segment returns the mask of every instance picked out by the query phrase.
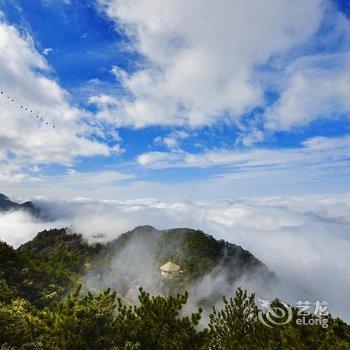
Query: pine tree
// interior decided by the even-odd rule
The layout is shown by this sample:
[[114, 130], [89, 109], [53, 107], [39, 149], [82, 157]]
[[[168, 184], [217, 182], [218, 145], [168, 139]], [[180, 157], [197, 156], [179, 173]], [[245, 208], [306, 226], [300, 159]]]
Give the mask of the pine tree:
[[117, 337], [117, 345], [122, 348], [128, 343], [146, 350], [169, 349], [200, 349], [204, 346], [205, 332], [199, 332], [197, 328], [201, 315], [202, 310], [187, 316], [181, 315], [182, 308], [186, 304], [188, 297], [187, 293], [174, 296], [163, 297], [161, 296], [152, 296], [148, 293], [140, 289], [139, 306], [127, 307], [121, 304], [118, 309], [119, 315], [119, 337]]
[[226, 350], [231, 349], [255, 349], [262, 348], [264, 344], [264, 340], [258, 337], [262, 328], [257, 316], [258, 316], [258, 309], [255, 303], [255, 294], [248, 295], [248, 293], [239, 288], [234, 297], [228, 300], [223, 296], [223, 300], [224, 305], [222, 310], [218, 311], [213, 306], [213, 311], [210, 316], [209, 326], [209, 334], [208, 349], [218, 349]]

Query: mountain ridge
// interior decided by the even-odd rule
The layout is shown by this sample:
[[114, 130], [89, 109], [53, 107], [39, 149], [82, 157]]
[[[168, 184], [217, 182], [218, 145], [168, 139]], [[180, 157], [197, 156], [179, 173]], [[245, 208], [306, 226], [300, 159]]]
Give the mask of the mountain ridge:
[[0, 193], [0, 212], [9, 212], [11, 211], [22, 210], [29, 213], [38, 218], [41, 216], [41, 209], [37, 206], [31, 201], [27, 201], [22, 203], [15, 202], [10, 199], [7, 195]]
[[[129, 297], [142, 286], [153, 293], [167, 294], [186, 290], [205, 277], [214, 278], [218, 277], [223, 278], [232, 285], [243, 277], [248, 277], [263, 286], [273, 285], [277, 279], [275, 273], [269, 270], [267, 266], [248, 251], [239, 246], [215, 238], [201, 231], [187, 228], [180, 228], [165, 230], [158, 230], [151, 226], [141, 226], [124, 233], [114, 240], [103, 243], [97, 242], [89, 245], [83, 235], [73, 232], [68, 228], [47, 230], [40, 232], [30, 241], [22, 245], [12, 252], [30, 261], [33, 276], [40, 276], [40, 292], [34, 291], [30, 298], [33, 303], [39, 306], [59, 300], [63, 296], [76, 284], [83, 283], [87, 289], [98, 290], [110, 287], [115, 290], [121, 295]], [[160, 274], [160, 266], [169, 259], [180, 266], [186, 272], [181, 277], [164, 283]], [[22, 279], [17, 276], [18, 284], [14, 286], [21, 291], [30, 278], [30, 273], [25, 273]], [[16, 273], [20, 277], [27, 269], [21, 265]]]

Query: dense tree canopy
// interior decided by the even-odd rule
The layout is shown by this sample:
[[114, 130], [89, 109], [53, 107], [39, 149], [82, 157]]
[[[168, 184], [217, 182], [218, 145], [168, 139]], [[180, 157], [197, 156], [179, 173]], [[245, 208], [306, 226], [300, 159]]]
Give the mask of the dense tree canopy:
[[184, 310], [187, 300], [187, 294], [165, 297], [152, 295], [140, 289], [138, 305], [129, 305], [110, 290], [97, 294], [80, 295], [79, 288], [53, 307], [38, 310], [23, 299], [16, 299], [9, 302], [0, 302], [0, 343], [3, 349], [81, 350], [134, 349], [156, 350], [161, 349], [223, 349], [346, 349], [350, 349], [350, 326], [338, 319], [334, 319], [328, 316], [328, 327], [324, 328], [319, 325], [307, 326], [300, 326], [295, 323], [295, 315], [289, 324], [268, 328], [259, 321], [257, 316], [259, 311], [254, 301], [254, 295], [250, 295], [245, 291], [238, 289], [234, 298], [224, 300], [223, 308], [218, 311], [214, 308], [210, 316], [208, 328], [199, 328], [201, 310], [185, 315]]

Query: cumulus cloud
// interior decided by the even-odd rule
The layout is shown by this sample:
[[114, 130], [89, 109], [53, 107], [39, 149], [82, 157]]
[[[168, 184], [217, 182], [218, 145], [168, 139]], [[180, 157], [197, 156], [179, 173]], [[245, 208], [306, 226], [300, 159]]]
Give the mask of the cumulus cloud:
[[308, 57], [298, 60], [288, 67], [287, 85], [276, 102], [265, 111], [265, 127], [270, 130], [290, 130], [292, 127], [305, 125], [318, 118], [330, 118], [341, 117], [346, 118], [350, 110], [350, 53], [342, 53], [344, 54], [323, 55]]
[[189, 133], [183, 130], [178, 130], [172, 132], [168, 135], [165, 137], [158, 137], [154, 140], [156, 144], [164, 144], [168, 149], [172, 150], [176, 150], [180, 149], [179, 147], [181, 141], [187, 139], [190, 135]]
[[[99, 131], [99, 126], [92, 123], [87, 124], [83, 121], [92, 120], [92, 115], [70, 104], [68, 93], [59, 86], [57, 82], [50, 77], [50, 68], [43, 56], [37, 52], [30, 36], [22, 34], [13, 26], [0, 19], [0, 76], [2, 93], [0, 100], [0, 148], [1, 176], [2, 180], [12, 181], [27, 176], [31, 166], [35, 164], [41, 164], [58, 163], [67, 165], [71, 164], [77, 156], [109, 155], [116, 150], [100, 142], [94, 141], [90, 136]], [[45, 118], [43, 122], [33, 114], [35, 114]], [[24, 108], [32, 110], [32, 114]], [[54, 123], [56, 128], [51, 127]]]
[[145, 65], [135, 72], [127, 73], [118, 68], [113, 70], [117, 80], [121, 83], [130, 98], [121, 99], [114, 107], [106, 107], [105, 112], [113, 113], [117, 123], [140, 127], [155, 124], [200, 126], [214, 123], [223, 119], [235, 120], [240, 116], [255, 107], [264, 105], [263, 90], [258, 78], [259, 67], [267, 63], [271, 58], [285, 55], [290, 50], [305, 42], [318, 30], [325, 12], [324, 2], [320, 0], [304, 1], [234, 1], [226, 0], [213, 2], [193, 0], [181, 1], [140, 0], [136, 1], [122, 0], [98, 0], [100, 7], [116, 24], [118, 28], [128, 35], [135, 50], [145, 58]]

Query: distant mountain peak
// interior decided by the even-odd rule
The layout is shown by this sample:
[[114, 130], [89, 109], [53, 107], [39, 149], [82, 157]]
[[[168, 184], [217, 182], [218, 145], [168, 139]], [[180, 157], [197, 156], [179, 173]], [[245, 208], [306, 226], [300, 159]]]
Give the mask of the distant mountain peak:
[[134, 232], [152, 232], [157, 231], [159, 230], [154, 227], [150, 225], [141, 225], [136, 227], [131, 231]]
[[25, 203], [20, 203], [12, 201], [9, 197], [4, 194], [0, 193], [0, 212], [4, 212], [20, 210], [24, 210], [37, 217], [41, 217], [41, 209], [36, 206], [33, 202], [29, 201], [23, 202]]
[[10, 201], [9, 197], [1, 193], [0, 194], [0, 203], [5, 202], [6, 202]]

